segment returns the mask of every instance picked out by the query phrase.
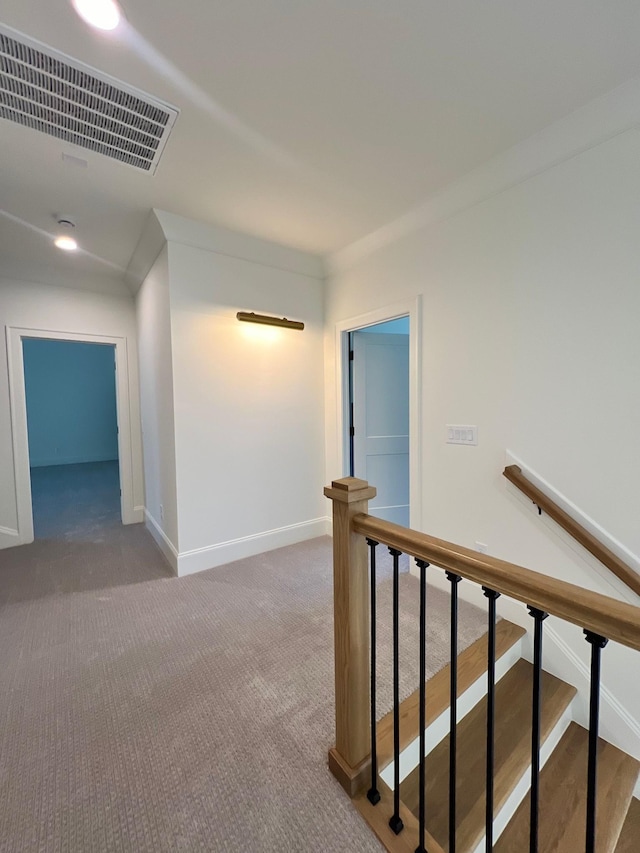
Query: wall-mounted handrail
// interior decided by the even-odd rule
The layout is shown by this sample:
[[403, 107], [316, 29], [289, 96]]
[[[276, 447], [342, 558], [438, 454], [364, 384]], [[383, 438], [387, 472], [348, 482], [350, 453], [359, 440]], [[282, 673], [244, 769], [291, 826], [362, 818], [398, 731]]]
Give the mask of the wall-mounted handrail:
[[636, 594], [640, 596], [640, 575], [635, 571], [557, 504], [526, 477], [519, 466], [514, 464], [505, 467], [503, 474], [506, 478], [536, 504], [540, 510], [544, 512], [558, 524]]
[[354, 531], [419, 559], [516, 599], [522, 602], [634, 649], [640, 651], [640, 608], [528, 569], [374, 517], [361, 513], [354, 515], [352, 523]]

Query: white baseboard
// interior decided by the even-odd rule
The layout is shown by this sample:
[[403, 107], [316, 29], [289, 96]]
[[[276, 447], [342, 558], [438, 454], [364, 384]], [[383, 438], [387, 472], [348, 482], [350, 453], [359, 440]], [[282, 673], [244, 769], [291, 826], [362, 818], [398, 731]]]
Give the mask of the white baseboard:
[[241, 559], [327, 534], [327, 517], [322, 517], [307, 521], [236, 539], [193, 550], [180, 553], [177, 559], [178, 575], [182, 576], [217, 567]]
[[0, 549], [15, 547], [23, 543], [20, 540], [19, 533], [17, 529], [1, 526], [0, 527]]
[[145, 507], [144, 511], [144, 519], [147, 527], [170, 566], [177, 575], [178, 571], [178, 551], [149, 511]]
[[[545, 669], [577, 687], [578, 693], [573, 703], [573, 720], [588, 729], [588, 702], [590, 679], [590, 670], [587, 664], [581, 660], [552, 627], [547, 626], [545, 630]], [[602, 685], [600, 696], [600, 736], [626, 753], [640, 760], [640, 722], [623, 706], [606, 686]], [[640, 777], [632, 795], [640, 800]], [[553, 646], [553, 651], [549, 650], [549, 645]]]
[[[588, 729], [589, 721], [588, 716], [589, 700], [590, 668], [563, 639], [552, 626], [546, 626], [544, 633], [544, 668], [577, 688], [578, 694], [574, 703], [574, 720], [582, 726]], [[605, 685], [601, 685], [600, 698], [600, 736], [633, 757], [640, 760], [640, 723], [618, 700]]]
[[141, 523], [145, 521], [145, 506], [134, 506], [133, 508], [131, 521], [126, 523], [130, 523], [134, 524], [137, 523]]

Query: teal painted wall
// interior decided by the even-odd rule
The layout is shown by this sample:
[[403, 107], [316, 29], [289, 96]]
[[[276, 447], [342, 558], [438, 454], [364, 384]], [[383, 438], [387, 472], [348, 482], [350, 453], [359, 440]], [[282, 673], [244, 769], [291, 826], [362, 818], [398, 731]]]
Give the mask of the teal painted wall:
[[114, 346], [30, 338], [24, 338], [23, 346], [30, 463], [31, 467], [113, 460], [118, 458], [116, 401], [114, 360], [115, 350]]

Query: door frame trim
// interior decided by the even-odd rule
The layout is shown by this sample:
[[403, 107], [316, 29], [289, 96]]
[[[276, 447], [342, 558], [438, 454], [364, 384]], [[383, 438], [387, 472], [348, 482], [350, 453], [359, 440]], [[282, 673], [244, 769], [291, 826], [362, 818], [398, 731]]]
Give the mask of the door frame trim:
[[348, 378], [349, 362], [349, 332], [364, 330], [368, 327], [405, 316], [409, 316], [409, 431], [410, 501], [410, 526], [414, 529], [420, 529], [422, 521], [422, 404], [421, 359], [422, 345], [421, 336], [422, 296], [418, 295], [338, 322], [335, 327], [336, 401], [336, 446], [340, 476], [348, 476], [349, 444], [348, 428], [349, 386]]
[[121, 516], [123, 525], [140, 521], [134, 507], [131, 424], [127, 338], [47, 329], [6, 326], [9, 388], [17, 517], [18, 544], [28, 544], [34, 541], [34, 536], [29, 453], [24, 365], [22, 342], [23, 338], [34, 338], [110, 345], [115, 347], [116, 404], [118, 431], [118, 449], [121, 496]]

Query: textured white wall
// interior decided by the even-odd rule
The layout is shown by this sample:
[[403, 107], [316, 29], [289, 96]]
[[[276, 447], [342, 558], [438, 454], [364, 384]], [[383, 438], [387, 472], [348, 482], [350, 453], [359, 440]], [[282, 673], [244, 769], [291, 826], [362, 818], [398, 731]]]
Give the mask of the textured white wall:
[[[192, 571], [322, 532], [328, 511], [322, 493], [324, 470], [323, 363], [323, 281], [305, 273], [272, 265], [270, 253], [260, 262], [261, 244], [246, 237], [248, 249], [255, 249], [252, 260], [173, 242], [169, 243], [172, 346], [173, 350], [178, 508], [181, 571]], [[238, 309], [304, 320], [304, 332], [257, 326], [236, 320]]]
[[[133, 298], [3, 279], [0, 283], [0, 321], [4, 338], [6, 326], [44, 330], [124, 337], [127, 341], [129, 379], [134, 507], [143, 506], [143, 488], [135, 314]], [[17, 515], [9, 398], [9, 390], [6, 343], [2, 344], [0, 352], [0, 547], [9, 547], [16, 542], [9, 532], [17, 527]]]
[[[378, 251], [349, 270], [330, 277], [327, 294], [328, 477], [336, 475], [334, 351], [334, 327], [337, 322], [416, 294], [423, 294], [423, 367], [424, 524], [435, 532], [472, 544], [478, 537], [515, 556], [519, 549], [502, 520], [506, 491], [500, 473], [506, 448], [510, 449], [636, 553], [640, 553], [637, 488], [640, 460], [633, 443], [640, 428], [640, 394], [636, 393], [640, 346], [637, 324], [640, 308], [638, 229], [640, 222], [640, 173], [636, 167], [640, 153], [640, 133], [631, 132], [580, 155], [466, 211]], [[445, 423], [478, 423], [481, 437], [477, 449], [445, 445]]]
[[175, 567], [171, 546], [176, 553], [179, 546], [177, 510], [173, 383], [168, 255], [166, 244], [142, 284], [136, 297], [140, 375], [140, 391], [145, 483], [145, 507], [151, 523], [152, 532], [162, 538], [162, 532], [170, 544], [168, 557]]
[[[477, 540], [489, 544], [489, 553], [612, 595], [615, 590], [561, 538], [542, 525], [501, 475], [508, 448], [631, 550], [640, 555], [639, 499], [640, 457], [634, 442], [640, 431], [640, 395], [638, 391], [640, 288], [638, 283], [640, 216], [640, 133], [631, 130], [442, 221], [400, 238], [332, 276], [328, 283], [326, 313], [327, 481], [339, 475], [336, 436], [335, 323], [422, 293], [422, 434], [423, 530], [473, 548]], [[614, 686], [617, 697], [638, 714], [637, 686], [623, 677], [622, 655], [609, 648], [604, 680]], [[444, 444], [446, 423], [478, 424], [479, 446], [465, 447]], [[581, 632], [569, 628], [569, 643], [584, 658]]]

